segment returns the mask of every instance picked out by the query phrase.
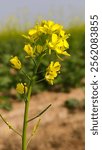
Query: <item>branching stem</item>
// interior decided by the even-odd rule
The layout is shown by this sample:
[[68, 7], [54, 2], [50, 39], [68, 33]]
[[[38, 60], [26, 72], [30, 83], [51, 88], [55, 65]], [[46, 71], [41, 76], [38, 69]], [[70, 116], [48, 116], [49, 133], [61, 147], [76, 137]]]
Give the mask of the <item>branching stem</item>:
[[12, 129], [16, 134], [18, 134], [21, 138], [22, 136], [17, 130], [12, 127], [12, 125], [7, 122], [5, 118], [4, 120], [4, 117], [0, 114], [1, 119], [3, 120], [5, 124], [10, 128], [8, 129]]
[[51, 107], [51, 104], [49, 105], [42, 111], [37, 115], [34, 117], [28, 120], [27, 122], [29, 122], [39, 117], [46, 111], [47, 111], [48, 108]]

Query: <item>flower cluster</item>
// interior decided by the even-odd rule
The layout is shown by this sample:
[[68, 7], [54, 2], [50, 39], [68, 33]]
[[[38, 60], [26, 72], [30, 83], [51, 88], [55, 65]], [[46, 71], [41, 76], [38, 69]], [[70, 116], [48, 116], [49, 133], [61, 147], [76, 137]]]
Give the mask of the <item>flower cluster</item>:
[[55, 62], [55, 64], [52, 60], [51, 62], [47, 69], [46, 68], [46, 72], [45, 77], [48, 82], [52, 85], [53, 85], [54, 78], [57, 77], [57, 74], [60, 73], [60, 68], [61, 66], [59, 62]]
[[36, 45], [40, 45], [38, 46], [43, 47], [45, 48], [40, 52], [45, 52], [46, 54], [48, 50], [50, 54], [52, 50], [56, 52], [56, 54], [60, 54], [69, 56], [71, 55], [67, 53], [66, 49], [70, 48], [69, 47], [69, 45], [67, 41], [67, 38], [69, 38], [70, 34], [67, 35], [64, 30], [62, 26], [53, 22], [54, 21], [44, 21], [46, 20], [43, 21], [39, 24], [38, 24], [28, 31], [28, 35], [23, 35], [25, 38], [29, 40], [30, 44], [27, 46], [29, 46], [26, 51], [24, 46], [24, 49], [28, 55], [32, 57], [33, 55], [34, 57], [33, 53], [34, 55], [35, 53], [35, 57], [39, 52], [39, 50], [35, 49]]
[[[24, 51], [26, 54], [25, 58], [31, 58], [31, 60], [33, 60], [36, 65], [32, 68], [37, 67], [36, 71], [35, 72], [37, 71], [38, 67], [41, 62], [39, 64], [39, 57], [42, 58], [42, 56], [49, 55], [51, 55], [53, 52], [55, 55], [57, 60], [59, 58], [62, 58], [58, 56], [61, 55], [70, 56], [70, 54], [65, 50], [69, 48], [69, 43], [68, 45], [67, 39], [69, 38], [70, 34], [66, 34], [66, 33], [61, 25], [57, 24], [52, 21], [48, 20], [49, 21], [44, 20], [37, 24], [34, 27], [28, 31], [28, 35], [23, 35], [23, 36], [27, 41], [25, 45], [24, 46]], [[57, 76], [58, 73], [60, 73], [61, 64], [57, 61], [53, 61], [53, 59], [46, 70], [44, 79], [50, 84], [53, 85], [54, 81], [54, 80]], [[12, 67], [18, 70], [21, 70], [22, 66], [21, 62], [20, 61], [17, 56], [14, 56], [14, 57], [10, 59], [10, 61], [12, 65]], [[27, 87], [26, 85], [22, 83], [18, 83], [16, 89], [18, 93], [23, 94], [26, 92], [27, 92]], [[38, 62], [38, 66], [37, 64]], [[31, 78], [33, 78], [32, 76]]]

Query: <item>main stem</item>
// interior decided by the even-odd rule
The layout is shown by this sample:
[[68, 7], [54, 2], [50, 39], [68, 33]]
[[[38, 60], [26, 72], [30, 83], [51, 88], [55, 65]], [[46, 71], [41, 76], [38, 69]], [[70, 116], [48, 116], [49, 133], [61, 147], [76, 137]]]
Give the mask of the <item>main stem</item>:
[[24, 117], [23, 128], [22, 141], [22, 150], [27, 150], [27, 126], [28, 122], [27, 124], [28, 116], [28, 112], [30, 99], [32, 88], [32, 84], [30, 80], [30, 85], [29, 86], [27, 100], [25, 102], [25, 108]]

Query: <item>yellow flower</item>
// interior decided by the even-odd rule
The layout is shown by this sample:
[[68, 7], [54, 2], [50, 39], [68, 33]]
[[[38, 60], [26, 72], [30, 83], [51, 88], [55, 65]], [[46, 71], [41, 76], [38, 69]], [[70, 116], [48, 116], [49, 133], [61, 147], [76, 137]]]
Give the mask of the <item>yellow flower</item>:
[[44, 30], [46, 34], [50, 34], [55, 33], [60, 31], [58, 30], [60, 30], [64, 27], [60, 26], [62, 25], [56, 24], [52, 21], [51, 20], [45, 21], [46, 20], [42, 21], [41, 25], [43, 26], [43, 32]]
[[56, 51], [56, 53], [61, 54], [68, 56], [70, 56], [70, 54], [66, 53], [68, 52], [64, 50], [67, 48], [69, 48], [69, 45], [65, 38], [58, 37], [58, 35], [56, 34], [52, 34], [52, 37], [51, 42], [48, 42], [48, 47], [51, 49]]
[[[29, 40], [30, 40], [31, 43], [35, 45], [33, 49], [30, 45], [31, 44], [25, 45], [24, 50], [25, 50], [29, 57], [34, 57], [34, 55], [40, 54], [45, 51], [46, 54], [46, 50], [50, 49], [49, 50], [49, 54], [51, 54], [51, 50], [54, 50], [58, 55], [56, 56], [60, 57], [58, 56], [59, 54], [69, 56], [71, 55], [67, 53], [66, 49], [70, 48], [69, 47], [69, 45], [67, 41], [67, 38], [69, 38], [70, 34], [66, 34], [65, 30], [62, 28], [64, 27], [59, 24], [57, 24], [50, 20], [44, 20], [42, 21], [38, 24], [35, 25], [34, 28], [30, 29], [28, 32], [28, 36], [24, 35], [22, 36], [24, 37]], [[39, 45], [43, 43], [43, 46]]]
[[18, 70], [21, 69], [21, 63], [17, 56], [16, 56], [12, 58], [11, 57], [10, 62], [13, 66], [13, 68], [18, 69]]
[[16, 91], [20, 94], [22, 94], [27, 93], [28, 87], [27, 89], [26, 83], [22, 84], [24, 83], [18, 83], [16, 87]]
[[34, 51], [30, 44], [28, 44], [24, 46], [24, 50], [28, 55], [28, 57], [34, 57]]
[[44, 31], [42, 26], [37, 24], [38, 25], [34, 26], [34, 28], [29, 30], [28, 33], [31, 38], [32, 36], [34, 40], [39, 38], [39, 37]]
[[54, 79], [56, 76], [57, 78], [57, 74], [60, 73], [60, 68], [61, 66], [59, 62], [55, 62], [55, 63], [52, 61], [46, 70], [45, 78], [49, 83], [49, 84], [53, 85]]

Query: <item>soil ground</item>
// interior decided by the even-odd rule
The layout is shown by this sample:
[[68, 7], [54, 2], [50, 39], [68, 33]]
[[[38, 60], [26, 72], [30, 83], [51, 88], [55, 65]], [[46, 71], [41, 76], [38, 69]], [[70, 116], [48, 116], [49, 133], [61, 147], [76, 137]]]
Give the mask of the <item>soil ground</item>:
[[[37, 95], [32, 96], [30, 103], [29, 115], [29, 119], [33, 117], [51, 103], [53, 105], [41, 116], [41, 120], [40, 125], [37, 132], [33, 137], [28, 147], [28, 150], [84, 150], [84, 111], [79, 109], [74, 111], [75, 112], [70, 112], [68, 109], [63, 106], [65, 101], [70, 98], [75, 98], [79, 100], [81, 102], [84, 97], [84, 93], [82, 89], [74, 89], [69, 93], [63, 93], [47, 92], [43, 92]], [[22, 138], [17, 135], [4, 124], [0, 117], [0, 150], [21, 150], [21, 139]], [[6, 119], [15, 128], [20, 132], [22, 129], [22, 122], [24, 110], [24, 103], [22, 102], [13, 102], [13, 107], [12, 111], [8, 112], [3, 110], [0, 110], [0, 112]], [[35, 123], [38, 119], [31, 121], [28, 126], [28, 137], [29, 137], [33, 127]]]

